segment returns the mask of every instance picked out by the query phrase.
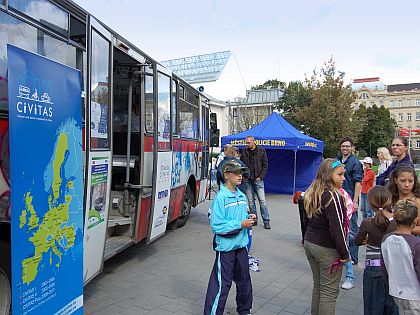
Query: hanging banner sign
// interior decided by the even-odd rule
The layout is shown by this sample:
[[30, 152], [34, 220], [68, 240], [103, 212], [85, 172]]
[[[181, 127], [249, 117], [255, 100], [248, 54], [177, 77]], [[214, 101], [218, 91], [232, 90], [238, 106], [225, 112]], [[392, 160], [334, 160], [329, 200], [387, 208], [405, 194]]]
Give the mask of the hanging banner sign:
[[81, 80], [79, 71], [10, 45], [7, 48], [8, 62], [8, 78], [10, 138], [10, 172], [12, 195], [12, 313], [25, 315], [40, 314], [83, 314], [83, 176]]

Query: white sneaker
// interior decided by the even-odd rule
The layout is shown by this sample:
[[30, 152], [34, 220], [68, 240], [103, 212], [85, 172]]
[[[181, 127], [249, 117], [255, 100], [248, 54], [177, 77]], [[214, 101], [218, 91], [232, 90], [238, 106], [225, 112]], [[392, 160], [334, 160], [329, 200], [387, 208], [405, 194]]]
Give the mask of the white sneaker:
[[346, 278], [344, 283], [341, 286], [342, 289], [344, 289], [348, 290], [354, 287], [355, 285], [354, 280], [350, 278]]

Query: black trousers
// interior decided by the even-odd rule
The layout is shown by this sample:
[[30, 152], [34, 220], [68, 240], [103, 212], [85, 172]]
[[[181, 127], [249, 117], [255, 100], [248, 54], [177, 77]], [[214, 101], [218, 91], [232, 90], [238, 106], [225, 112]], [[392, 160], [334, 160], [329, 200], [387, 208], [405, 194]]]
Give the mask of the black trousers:
[[242, 248], [226, 252], [216, 251], [216, 258], [210, 277], [206, 297], [204, 309], [204, 315], [223, 315], [226, 302], [232, 282], [233, 280], [236, 284], [237, 292], [236, 298], [237, 306], [237, 312], [240, 314], [249, 314], [252, 307], [253, 296], [252, 295], [252, 285], [249, 270], [247, 248]]

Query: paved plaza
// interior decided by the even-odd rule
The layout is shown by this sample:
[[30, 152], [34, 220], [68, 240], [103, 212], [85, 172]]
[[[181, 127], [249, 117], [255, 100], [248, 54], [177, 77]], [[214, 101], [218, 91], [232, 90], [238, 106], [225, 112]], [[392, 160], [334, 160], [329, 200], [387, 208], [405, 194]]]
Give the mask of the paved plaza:
[[[85, 287], [84, 301], [86, 314], [110, 315], [121, 314], [131, 315], [202, 314], [208, 279], [213, 265], [215, 255], [212, 249], [212, 236], [207, 217], [207, 211], [210, 204], [208, 200], [194, 209], [185, 227], [169, 232], [165, 236], [147, 246], [142, 243], [131, 247], [105, 263], [104, 272]], [[268, 195], [267, 200], [271, 218], [272, 230], [265, 230], [261, 223], [253, 229], [253, 237], [252, 255], [260, 259], [262, 272], [251, 272], [254, 292], [254, 307], [251, 314], [310, 314], [310, 305], [312, 286], [312, 276], [301, 242], [301, 236], [297, 206], [292, 203], [291, 196]], [[337, 305], [337, 315], [354, 315], [363, 314], [362, 285], [362, 270], [356, 267], [356, 287], [350, 290], [341, 290]], [[235, 293], [235, 286], [233, 283], [224, 314], [236, 314]]]

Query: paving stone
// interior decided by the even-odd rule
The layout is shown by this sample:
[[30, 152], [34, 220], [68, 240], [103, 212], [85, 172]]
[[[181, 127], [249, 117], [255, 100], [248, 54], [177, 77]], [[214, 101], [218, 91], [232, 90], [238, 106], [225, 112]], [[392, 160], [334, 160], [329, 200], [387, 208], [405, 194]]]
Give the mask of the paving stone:
[[[210, 203], [208, 201], [193, 210], [185, 227], [167, 232], [167, 235], [147, 246], [142, 242], [133, 246], [106, 262], [104, 266], [104, 272], [84, 287], [84, 313], [90, 315], [104, 315], [113, 314], [118, 315], [167, 314], [190, 315], [202, 314], [209, 276], [215, 259], [215, 254], [212, 248], [212, 234], [208, 224], [207, 211]], [[251, 272], [254, 293], [253, 302], [253, 314], [261, 315], [284, 314], [310, 314], [310, 309], [312, 290], [312, 274], [302, 246], [297, 206], [291, 203], [291, 196], [267, 195], [268, 207], [270, 211], [272, 230], [265, 230], [262, 225], [253, 228], [253, 236], [252, 255], [260, 259], [261, 272]], [[362, 284], [363, 270], [355, 265], [356, 287], [350, 290], [340, 290], [337, 306], [337, 315], [363, 315]], [[236, 314], [236, 287], [233, 283], [226, 305], [225, 314]]]

